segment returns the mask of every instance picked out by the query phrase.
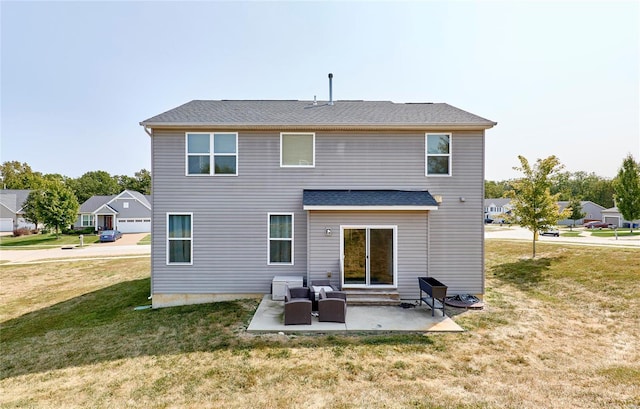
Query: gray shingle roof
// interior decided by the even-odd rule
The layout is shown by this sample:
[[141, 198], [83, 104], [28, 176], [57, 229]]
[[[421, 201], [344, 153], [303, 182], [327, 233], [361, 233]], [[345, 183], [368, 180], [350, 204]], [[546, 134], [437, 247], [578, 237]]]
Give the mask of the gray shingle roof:
[[438, 206], [437, 202], [428, 191], [381, 190], [303, 190], [303, 206], [412, 206], [416, 207], [431, 206]]
[[316, 106], [310, 101], [280, 100], [275, 101], [259, 100], [194, 100], [185, 104], [143, 121], [140, 125], [153, 127], [164, 126], [263, 126], [293, 125], [316, 126], [381, 126], [460, 126], [490, 128], [497, 123], [443, 103], [395, 103], [388, 101], [336, 101], [333, 106], [320, 102]]
[[21, 210], [27, 198], [31, 191], [32, 190], [10, 189], [2, 189], [0, 192], [0, 202], [11, 211], [15, 213]]
[[104, 196], [100, 196], [96, 195], [91, 197], [81, 204], [80, 207], [79, 213], [91, 213], [95, 211], [99, 208], [113, 199], [117, 195]]

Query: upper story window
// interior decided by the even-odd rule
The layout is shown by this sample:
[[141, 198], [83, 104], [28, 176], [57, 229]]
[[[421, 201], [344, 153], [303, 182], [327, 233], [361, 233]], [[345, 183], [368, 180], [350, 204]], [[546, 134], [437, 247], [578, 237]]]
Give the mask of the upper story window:
[[315, 167], [315, 133], [281, 133], [280, 143], [280, 151], [281, 167]]
[[451, 133], [434, 133], [432, 134], [426, 134], [426, 176], [451, 176]]
[[186, 161], [187, 175], [226, 175], [237, 176], [237, 133], [206, 133], [194, 132], [186, 134]]

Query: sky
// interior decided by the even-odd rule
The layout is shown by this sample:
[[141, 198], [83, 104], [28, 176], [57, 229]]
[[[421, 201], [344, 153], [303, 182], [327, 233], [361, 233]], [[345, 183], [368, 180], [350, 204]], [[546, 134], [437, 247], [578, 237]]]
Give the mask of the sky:
[[581, 171], [614, 178], [627, 153], [640, 161], [640, 1], [573, 1], [277, 2], [66, 1], [62, 2], [0, 1], [0, 161], [26, 161], [34, 171], [78, 177], [88, 171], [103, 170], [113, 175], [132, 175], [140, 169], [150, 169], [150, 139], [138, 122], [194, 99], [271, 99], [328, 100], [328, 73], [333, 73], [333, 99], [387, 100], [395, 102], [444, 102], [499, 123], [486, 132], [485, 179], [498, 181], [517, 177], [518, 154], [532, 161], [555, 154], [570, 172]]

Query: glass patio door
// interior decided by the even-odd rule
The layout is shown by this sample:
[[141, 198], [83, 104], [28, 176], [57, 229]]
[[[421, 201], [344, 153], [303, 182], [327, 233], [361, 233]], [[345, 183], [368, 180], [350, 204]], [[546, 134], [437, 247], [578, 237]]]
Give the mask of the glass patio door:
[[382, 286], [395, 286], [395, 227], [343, 227], [342, 258], [343, 285], [350, 286], [365, 286], [369, 287]]

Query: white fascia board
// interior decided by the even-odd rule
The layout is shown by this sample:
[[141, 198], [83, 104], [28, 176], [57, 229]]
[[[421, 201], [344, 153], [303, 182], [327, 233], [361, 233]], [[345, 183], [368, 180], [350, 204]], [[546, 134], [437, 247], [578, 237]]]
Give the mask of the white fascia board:
[[438, 210], [438, 206], [423, 206], [415, 205], [393, 206], [347, 206], [325, 205], [307, 205], [303, 206], [303, 210], [312, 211], [425, 211]]
[[[118, 211], [111, 207], [107, 204], [105, 204], [101, 206], [93, 212], [91, 213], [98, 215], [108, 213], [116, 215], [119, 213]], [[102, 209], [107, 210], [107, 212], [103, 212]]]

